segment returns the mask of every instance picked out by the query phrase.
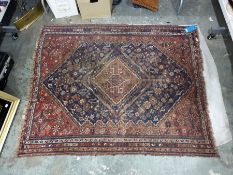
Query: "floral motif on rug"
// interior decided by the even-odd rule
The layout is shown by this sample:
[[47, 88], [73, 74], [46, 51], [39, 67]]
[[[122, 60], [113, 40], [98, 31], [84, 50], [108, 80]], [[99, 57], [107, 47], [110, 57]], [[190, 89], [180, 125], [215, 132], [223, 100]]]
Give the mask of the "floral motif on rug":
[[38, 43], [35, 56], [35, 62], [29, 102], [26, 114], [25, 124], [22, 133], [18, 155], [22, 156], [33, 155], [49, 155], [66, 154], [91, 155], [138, 154], [159, 155], [214, 156], [218, 155], [214, 144], [208, 112], [203, 74], [203, 67], [197, 32], [185, 33], [183, 27], [175, 26], [136, 26], [114, 25], [82, 25], [78, 26], [49, 26], [43, 28]]

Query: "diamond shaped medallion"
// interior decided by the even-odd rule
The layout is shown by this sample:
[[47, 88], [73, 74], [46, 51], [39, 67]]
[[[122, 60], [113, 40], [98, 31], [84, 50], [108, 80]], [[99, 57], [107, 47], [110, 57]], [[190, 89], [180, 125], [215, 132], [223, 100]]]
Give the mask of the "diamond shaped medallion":
[[185, 70], [173, 60], [160, 52], [157, 48], [152, 45], [141, 45], [107, 44], [85, 43], [78, 48], [67, 60], [44, 81], [45, 86], [58, 100], [71, 115], [79, 124], [90, 122], [94, 124], [98, 121], [105, 123], [111, 121], [115, 123], [122, 121], [126, 123], [130, 121], [136, 123], [142, 122], [144, 123], [151, 122], [155, 124], [167, 114], [171, 109], [189, 89], [192, 82], [191, 78]]
[[109, 61], [97, 75], [93, 77], [92, 82], [94, 84], [101, 90], [103, 94], [107, 95], [111, 101], [115, 104], [119, 104], [126, 96], [128, 94], [136, 87], [140, 80], [140, 78], [126, 65], [119, 59], [115, 59], [110, 61]]

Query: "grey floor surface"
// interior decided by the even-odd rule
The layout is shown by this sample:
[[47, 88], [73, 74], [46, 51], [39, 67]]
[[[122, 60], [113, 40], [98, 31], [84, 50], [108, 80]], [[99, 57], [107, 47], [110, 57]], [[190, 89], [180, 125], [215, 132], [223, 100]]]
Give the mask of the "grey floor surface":
[[[229, 143], [219, 148], [220, 158], [185, 157], [159, 156], [100, 156], [94, 157], [84, 156], [80, 157], [76, 156], [57, 156], [17, 158], [16, 153], [23, 120], [23, 113], [27, 99], [27, 94], [29, 87], [29, 80], [32, 74], [32, 58], [35, 47], [36, 41], [39, 36], [39, 31], [43, 25], [54, 24], [79, 24], [86, 23], [141, 24], [198, 24], [203, 34], [207, 37], [207, 30], [211, 27], [226, 26], [220, 7], [217, 0], [185, 0], [181, 13], [177, 17], [176, 12], [179, 4], [178, 0], [161, 0], [159, 12], [154, 13], [144, 9], [136, 9], [132, 7], [131, 0], [123, 0], [121, 5], [114, 7], [112, 18], [107, 19], [89, 20], [81, 20], [80, 16], [56, 20], [51, 13], [45, 15], [41, 18], [27, 30], [20, 33], [20, 38], [16, 41], [12, 41], [10, 36], [5, 37], [0, 47], [0, 50], [8, 52], [12, 54], [15, 61], [15, 65], [9, 78], [9, 82], [6, 91], [20, 98], [21, 102], [3, 149], [0, 159], [0, 175], [69, 175], [73, 174], [82, 175], [173, 175], [233, 175], [233, 142]], [[218, 36], [217, 38], [207, 42], [218, 69], [222, 91], [231, 129], [233, 132], [233, 44], [229, 35], [223, 36]]]

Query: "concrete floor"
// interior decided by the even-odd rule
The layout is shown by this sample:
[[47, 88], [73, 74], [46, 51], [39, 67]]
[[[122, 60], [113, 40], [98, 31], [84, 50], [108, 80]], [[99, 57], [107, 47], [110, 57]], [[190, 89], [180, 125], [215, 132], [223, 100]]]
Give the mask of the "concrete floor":
[[[96, 157], [60, 156], [34, 157], [16, 158], [16, 152], [23, 120], [22, 116], [27, 102], [27, 94], [29, 87], [29, 80], [32, 74], [32, 57], [40, 29], [43, 25], [54, 24], [70, 24], [93, 23], [151, 24], [198, 24], [203, 34], [207, 36], [207, 30], [211, 27], [226, 26], [217, 0], [190, 0], [184, 1], [184, 5], [180, 15], [176, 16], [176, 11], [178, 7], [178, 0], [161, 0], [160, 10], [156, 14], [144, 9], [135, 9], [132, 7], [131, 0], [123, 0], [124, 2], [114, 8], [112, 18], [108, 19], [88, 20], [83, 20], [79, 17], [75, 17], [57, 20], [53, 19], [53, 15], [50, 13], [45, 15], [41, 18], [27, 30], [21, 33], [18, 41], [12, 41], [10, 36], [5, 37], [0, 47], [0, 50], [8, 52], [12, 54], [15, 61], [15, 66], [9, 78], [9, 82], [6, 91], [20, 98], [21, 102], [11, 128], [0, 158], [0, 175], [38, 175], [64, 175], [68, 174], [93, 175], [150, 175], [154, 174], [165, 175], [233, 175], [233, 144], [232, 142], [219, 148], [221, 158], [184, 157], [146, 156], [102, 156]], [[231, 129], [233, 132], [233, 44], [229, 36], [219, 36], [215, 39], [207, 42], [216, 63], [218, 69], [222, 91]], [[213, 21], [208, 20], [211, 17]]]

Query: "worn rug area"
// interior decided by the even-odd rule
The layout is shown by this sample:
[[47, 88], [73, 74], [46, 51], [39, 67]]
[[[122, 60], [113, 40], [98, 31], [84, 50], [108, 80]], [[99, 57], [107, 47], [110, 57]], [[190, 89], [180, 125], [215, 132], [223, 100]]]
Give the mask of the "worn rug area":
[[203, 72], [202, 60], [197, 31], [192, 33], [185, 33], [183, 27], [175, 26], [143, 26], [111, 25], [80, 25], [78, 26], [49, 26], [43, 28], [36, 48], [34, 68], [28, 107], [25, 115], [25, 123], [22, 133], [18, 154], [19, 156], [36, 155], [56, 155], [61, 154], [94, 155], [137, 154], [191, 156], [206, 156], [210, 157], [218, 155], [215, 146], [211, 130], [211, 124], [209, 120]]

